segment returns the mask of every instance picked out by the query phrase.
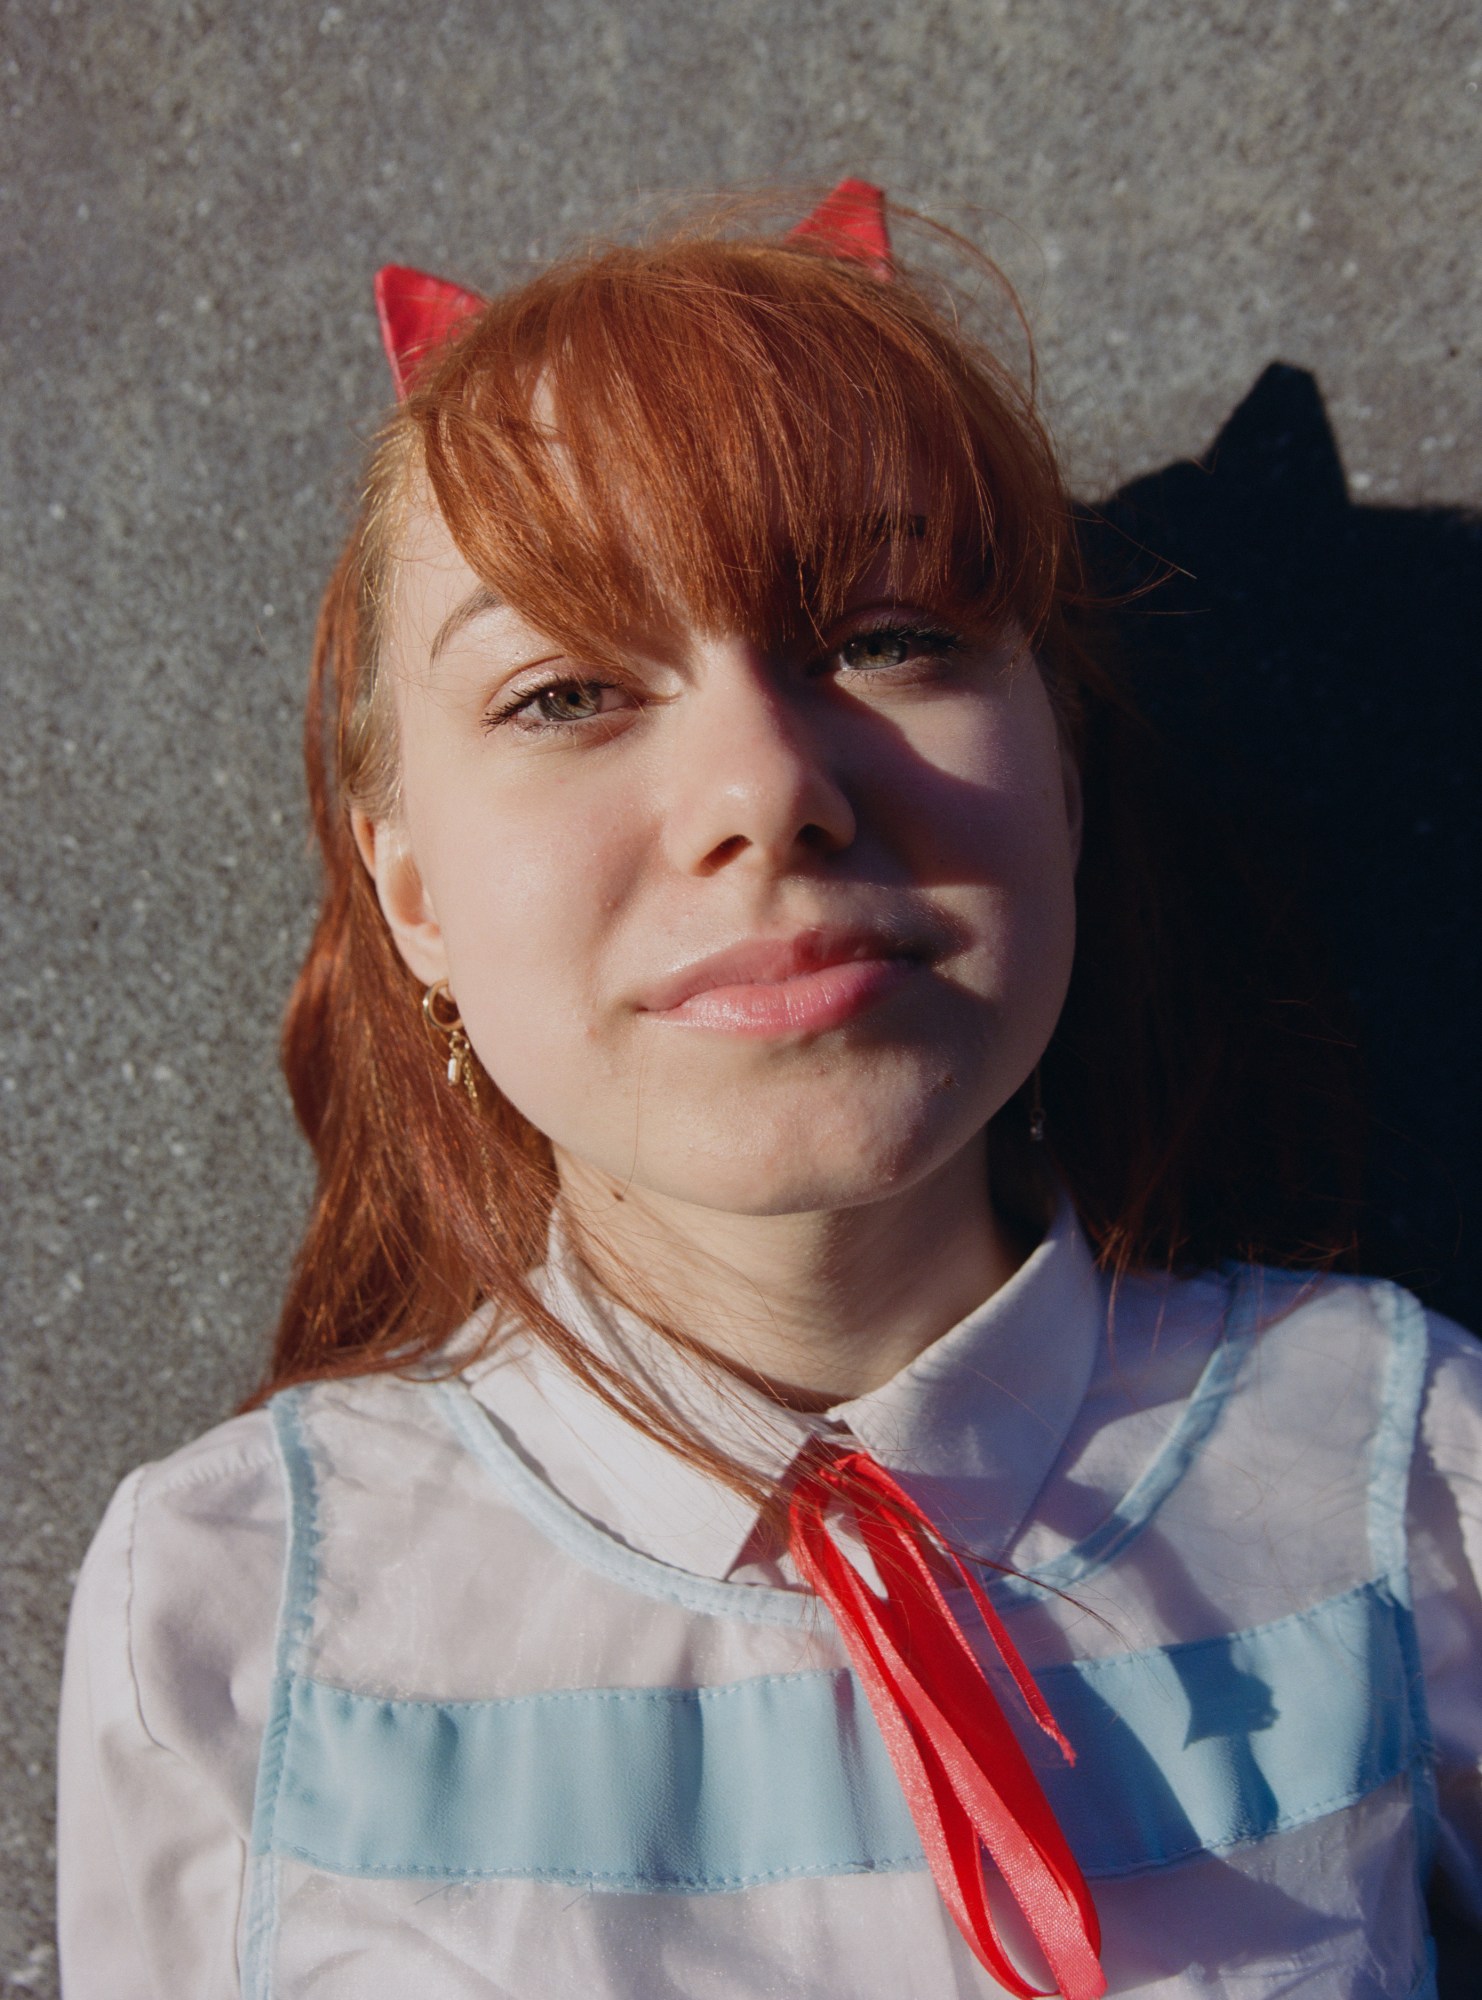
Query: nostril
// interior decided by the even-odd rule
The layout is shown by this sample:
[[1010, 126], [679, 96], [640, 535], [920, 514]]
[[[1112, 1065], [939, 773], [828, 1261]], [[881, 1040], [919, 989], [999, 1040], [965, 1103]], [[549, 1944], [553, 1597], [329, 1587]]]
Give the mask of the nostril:
[[719, 869], [740, 856], [750, 844], [746, 837], [738, 834], [727, 838], [716, 845], [706, 857], [705, 867], [710, 870]]
[[[841, 844], [838, 836], [819, 823], [809, 822], [800, 827], [792, 843], [794, 847], [815, 855], [828, 855], [837, 851]], [[717, 871], [735, 861], [759, 843], [744, 834], [734, 834], [717, 843], [706, 856], [703, 865], [707, 872]]]

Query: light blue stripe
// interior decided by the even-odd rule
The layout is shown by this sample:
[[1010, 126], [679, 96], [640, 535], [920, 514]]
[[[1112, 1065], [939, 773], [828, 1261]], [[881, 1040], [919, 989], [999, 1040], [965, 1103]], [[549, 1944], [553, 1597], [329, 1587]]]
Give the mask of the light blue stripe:
[[292, 1688], [293, 1730], [275, 1826], [277, 1850], [347, 1874], [555, 1879], [598, 1889], [714, 1892], [795, 1876], [924, 1866], [913, 1826], [864, 1697], [850, 1673], [800, 1673], [699, 1690], [652, 1688], [595, 1690], [468, 1704], [376, 1701], [301, 1679]]
[[[907, 1808], [859, 1685], [843, 1671], [766, 1677], [698, 1691], [663, 1688], [588, 1690], [473, 1703], [389, 1702], [297, 1679], [288, 1686], [290, 1721], [276, 1813], [260, 1827], [273, 1850], [345, 1874], [553, 1880], [594, 1889], [709, 1892], [791, 1878], [924, 1866]], [[1415, 1754], [1405, 1693], [1406, 1610], [1383, 1585], [1370, 1585], [1258, 1630], [1225, 1639], [1047, 1669], [1038, 1679], [1080, 1758], [1073, 1772], [1031, 1748], [1051, 1802], [1088, 1875], [1128, 1874], [1204, 1848], [1224, 1849], [1331, 1813], [1401, 1773]]]
[[1385, 1582], [1360, 1587], [1286, 1619], [1226, 1637], [1054, 1669], [1036, 1676], [1079, 1758], [1074, 1771], [1040, 1769], [1046, 1789], [1086, 1873], [1112, 1876], [1180, 1858], [1201, 1848], [1223, 1849], [1316, 1820], [1368, 1794], [1409, 1767], [1417, 1755], [1405, 1680], [1411, 1616]]
[[1371, 1453], [1368, 1505], [1369, 1536], [1376, 1572], [1393, 1576], [1408, 1595], [1406, 1513], [1410, 1473], [1429, 1358], [1429, 1339], [1425, 1311], [1413, 1296], [1391, 1283], [1373, 1286], [1373, 1297], [1390, 1339], [1381, 1408]]
[[[1397, 1596], [1409, 1607], [1407, 1508], [1410, 1474], [1430, 1360], [1429, 1328], [1424, 1308], [1412, 1295], [1387, 1281], [1373, 1287], [1374, 1300], [1391, 1339], [1381, 1411], [1372, 1448], [1368, 1494], [1368, 1526], [1375, 1566], [1390, 1573]], [[1423, 1667], [1413, 1622], [1407, 1618], [1402, 1633], [1405, 1649], [1405, 1685], [1412, 1737], [1422, 1750], [1415, 1763], [1413, 1783], [1418, 1881], [1422, 1895], [1430, 1874], [1439, 1825], [1435, 1762]]]
[[277, 1881], [273, 1821], [282, 1790], [282, 1763], [295, 1732], [291, 1698], [295, 1670], [312, 1623], [317, 1584], [318, 1531], [316, 1482], [301, 1419], [302, 1391], [288, 1389], [269, 1404], [287, 1489], [287, 1553], [277, 1632], [277, 1660], [271, 1707], [265, 1728], [257, 1778], [252, 1839], [253, 1862], [240, 1965], [243, 2000], [267, 2000], [272, 1985], [272, 1957], [277, 1928]]

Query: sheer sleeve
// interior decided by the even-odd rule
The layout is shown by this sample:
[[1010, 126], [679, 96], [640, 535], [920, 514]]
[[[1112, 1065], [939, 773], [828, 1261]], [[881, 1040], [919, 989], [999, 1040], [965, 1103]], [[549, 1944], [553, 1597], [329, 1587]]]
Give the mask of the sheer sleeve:
[[269, 1691], [284, 1542], [282, 1482], [265, 1419], [238, 1419], [160, 1465], [146, 1467], [126, 1479], [108, 1509], [79, 1575], [69, 1626], [59, 1740], [58, 1913], [61, 1976], [66, 2000], [237, 2000], [238, 1936], [256, 1769]]

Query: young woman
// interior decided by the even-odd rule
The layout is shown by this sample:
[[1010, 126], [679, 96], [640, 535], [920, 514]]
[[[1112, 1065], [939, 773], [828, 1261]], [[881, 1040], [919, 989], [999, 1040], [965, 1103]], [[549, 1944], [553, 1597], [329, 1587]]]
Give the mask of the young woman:
[[306, 736], [326, 901], [285, 1029], [289, 1083], [320, 1163], [319, 1194], [258, 1406], [121, 1487], [78, 1583], [62, 1735], [62, 1964], [69, 2000], [142, 1996], [890, 1996], [1030, 1994], [1409, 1996], [1431, 1991], [1422, 1888], [1435, 1861], [1482, 1908], [1482, 1688], [1476, 1683], [1482, 1359], [1393, 1287], [1284, 1271], [1298, 1243], [1296, 1118], [1230, 1028], [1255, 1003], [1227, 965], [1203, 987], [1170, 944], [1218, 923], [1152, 890], [1136, 772], [1082, 756], [1106, 684], [1071, 628], [1078, 583], [1065, 494], [1029, 395], [893, 262], [876, 191], [849, 182], [786, 238], [698, 233], [594, 251], [489, 304], [408, 271], [381, 274], [381, 316], [402, 400], [372, 455], [363, 510], [324, 603]]

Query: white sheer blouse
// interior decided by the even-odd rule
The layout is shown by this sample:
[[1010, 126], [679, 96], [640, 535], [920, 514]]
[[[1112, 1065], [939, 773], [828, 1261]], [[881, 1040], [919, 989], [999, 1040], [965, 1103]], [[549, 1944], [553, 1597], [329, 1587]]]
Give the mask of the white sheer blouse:
[[[274, 1668], [274, 1635], [283, 1588], [287, 1514], [282, 1469], [266, 1411], [234, 1419], [123, 1482], [99, 1530], [78, 1581], [69, 1636], [60, 1737], [60, 1938], [66, 2000], [236, 2000], [254, 1792]], [[546, 1276], [552, 1303], [593, 1340], [619, 1349], [699, 1425], [779, 1476], [815, 1430], [847, 1433], [906, 1480], [943, 1525], [978, 1549], [1012, 1550], [1018, 1563], [1093, 1528], [1156, 1448], [1219, 1338], [1225, 1291], [1217, 1282], [1130, 1282], [1110, 1301], [1068, 1209], [1012, 1281], [880, 1389], [816, 1418], [799, 1417], [674, 1366], [640, 1328], [604, 1312], [559, 1265]], [[1408, 1537], [1417, 1627], [1437, 1760], [1440, 1807], [1438, 1861], [1461, 1904], [1482, 1921], [1482, 1344], [1432, 1316], [1430, 1360], [1408, 1503]], [[467, 1373], [469, 1388], [544, 1483], [616, 1542], [694, 1577], [787, 1586], [787, 1564], [758, 1542], [756, 1517], [742, 1501], [639, 1435], [541, 1354], [514, 1338]], [[1246, 1467], [1225, 1467], [1231, 1509], [1249, 1505]], [[445, 1644], [487, 1654], [489, 1633], [471, 1627]], [[457, 1685], [459, 1661], [427, 1662], [431, 1679]], [[1200, 1908], [1177, 1913], [1199, 1959]], [[384, 1991], [371, 1979], [353, 1990], [375, 2000]], [[1321, 1295], [1341, 1311], [1342, 1286]]]

